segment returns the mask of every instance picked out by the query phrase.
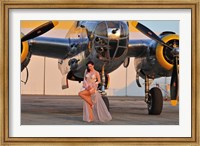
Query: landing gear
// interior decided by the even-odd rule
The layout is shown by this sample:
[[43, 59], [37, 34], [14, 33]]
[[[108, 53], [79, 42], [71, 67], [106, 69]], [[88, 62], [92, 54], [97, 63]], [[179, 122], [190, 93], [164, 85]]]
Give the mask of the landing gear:
[[101, 93], [102, 95], [106, 95], [105, 88], [105, 70], [104, 72], [105, 63], [102, 67], [102, 73], [101, 71], [102, 76], [102, 80]]
[[107, 96], [103, 95], [102, 94], [102, 98], [109, 112], [110, 109], [109, 108], [109, 101]]
[[107, 95], [106, 97], [105, 86], [105, 72], [104, 71], [105, 63], [102, 68], [102, 74], [101, 72], [102, 76], [102, 82], [101, 91], [102, 99], [103, 99], [106, 106], [109, 112], [109, 101]]
[[152, 88], [149, 92], [149, 97], [147, 103], [148, 107], [148, 111], [150, 115], [160, 115], [162, 111], [163, 103], [163, 98], [161, 90], [157, 87]]
[[148, 107], [148, 111], [149, 115], [160, 115], [162, 111], [163, 103], [163, 98], [161, 90], [157, 87], [155, 87], [150, 90], [149, 89], [149, 80], [147, 76], [145, 78], [145, 102], [146, 102]]

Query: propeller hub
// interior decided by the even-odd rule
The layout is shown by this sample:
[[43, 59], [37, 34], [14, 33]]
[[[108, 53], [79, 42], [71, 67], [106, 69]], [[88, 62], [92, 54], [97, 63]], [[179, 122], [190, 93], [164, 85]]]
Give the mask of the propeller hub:
[[174, 48], [171, 52], [175, 58], [175, 56], [178, 57], [179, 55], [179, 48]]

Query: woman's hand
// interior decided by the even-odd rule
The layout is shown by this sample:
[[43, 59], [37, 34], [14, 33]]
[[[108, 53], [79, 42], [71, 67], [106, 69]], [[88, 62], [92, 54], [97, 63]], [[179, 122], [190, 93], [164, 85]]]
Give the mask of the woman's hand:
[[83, 82], [83, 88], [86, 88], [84, 89], [88, 88], [88, 84], [84, 81]]
[[89, 85], [85, 88], [85, 89], [89, 91], [92, 87]]

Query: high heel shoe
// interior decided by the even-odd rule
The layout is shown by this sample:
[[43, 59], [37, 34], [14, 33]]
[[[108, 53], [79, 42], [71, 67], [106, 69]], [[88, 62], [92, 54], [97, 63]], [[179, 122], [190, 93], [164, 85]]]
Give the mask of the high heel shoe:
[[92, 116], [91, 118], [90, 116], [88, 122], [93, 122], [94, 121], [94, 117]]

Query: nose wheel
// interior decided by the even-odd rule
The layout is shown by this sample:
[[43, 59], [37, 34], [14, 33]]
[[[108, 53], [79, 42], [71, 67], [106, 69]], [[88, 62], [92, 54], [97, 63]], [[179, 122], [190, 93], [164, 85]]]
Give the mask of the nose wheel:
[[148, 110], [148, 114], [151, 115], [160, 115], [162, 111], [163, 105], [163, 98], [161, 90], [157, 87], [153, 87], [153, 88], [149, 90], [149, 80], [147, 76], [145, 79], [145, 101], [147, 104]]
[[152, 88], [149, 92], [149, 97], [147, 101], [148, 111], [149, 114], [152, 115], [160, 115], [162, 111], [163, 103], [163, 98], [161, 90], [157, 87]]

